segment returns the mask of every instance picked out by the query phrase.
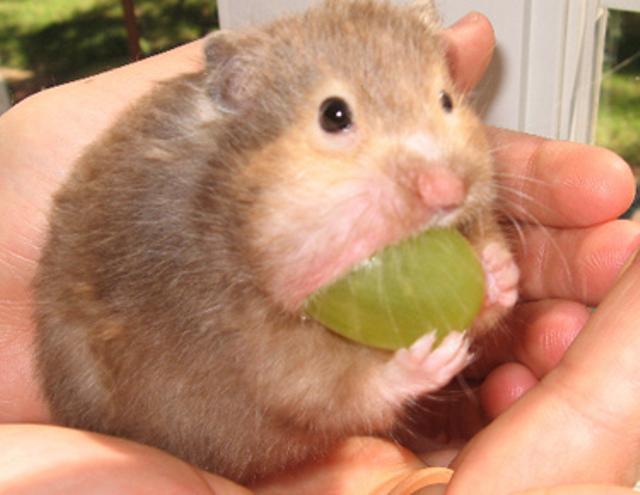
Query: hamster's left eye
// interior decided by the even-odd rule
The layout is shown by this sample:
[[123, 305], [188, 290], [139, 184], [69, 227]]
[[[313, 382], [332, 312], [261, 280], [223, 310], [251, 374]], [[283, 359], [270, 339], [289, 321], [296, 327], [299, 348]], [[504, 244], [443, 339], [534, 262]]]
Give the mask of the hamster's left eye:
[[450, 113], [453, 109], [453, 101], [450, 95], [450, 94], [445, 91], [441, 91], [440, 94], [440, 101], [442, 108], [446, 111], [444, 112]]
[[347, 102], [343, 99], [338, 97], [331, 97], [323, 101], [320, 107], [319, 123], [323, 130], [329, 133], [337, 133], [349, 129], [352, 125], [352, 113]]

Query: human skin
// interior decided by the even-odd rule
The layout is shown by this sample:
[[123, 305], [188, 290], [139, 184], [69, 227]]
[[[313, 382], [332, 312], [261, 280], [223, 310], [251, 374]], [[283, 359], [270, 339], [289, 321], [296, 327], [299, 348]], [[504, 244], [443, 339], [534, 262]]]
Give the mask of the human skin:
[[474, 494], [500, 494], [506, 485], [513, 492], [530, 487], [569, 483], [578, 480], [592, 483], [633, 485], [640, 477], [640, 383], [637, 379], [640, 369], [640, 362], [637, 358], [640, 345], [638, 326], [640, 311], [640, 258], [636, 255], [560, 361], [536, 386], [469, 442], [454, 464], [457, 469], [448, 493], [466, 494], [471, 482], [481, 473], [502, 471], [503, 475], [488, 479]]
[[[492, 128], [489, 132], [500, 168], [504, 197], [509, 199], [511, 216], [519, 221], [526, 241], [518, 253], [523, 274], [521, 292], [523, 300], [511, 320], [512, 332], [494, 340], [491, 354], [493, 371], [482, 384], [481, 395], [486, 411], [492, 416], [505, 413], [470, 443], [451, 486], [453, 493], [477, 492], [477, 474], [487, 467], [496, 468], [481, 452], [491, 452], [502, 444], [521, 453], [520, 457], [509, 455], [509, 449], [498, 449], [499, 466], [528, 473], [529, 487], [538, 482], [563, 483], [593, 478], [570, 477], [578, 472], [570, 464], [560, 478], [531, 463], [531, 438], [514, 434], [512, 430], [537, 431], [535, 424], [544, 424], [546, 433], [555, 433], [558, 417], [565, 419], [564, 409], [549, 408], [544, 395], [563, 396], [546, 383], [562, 383], [572, 365], [561, 364], [564, 351], [590, 316], [585, 305], [597, 305], [609, 290], [622, 265], [637, 246], [640, 229], [631, 222], [607, 222], [625, 210], [633, 195], [633, 178], [622, 160], [605, 150], [582, 145], [550, 141]], [[29, 285], [46, 230], [51, 196], [69, 172], [70, 164], [94, 138], [114, 121], [125, 107], [159, 80], [201, 68], [200, 43], [196, 42], [158, 57], [44, 92], [24, 101], [0, 119], [0, 216], [3, 226], [0, 239], [0, 422], [48, 422], [49, 416], [34, 379]], [[27, 461], [35, 452], [61, 453], [78, 448], [84, 459], [102, 460], [104, 446], [126, 454], [115, 471], [99, 471], [107, 485], [114, 480], [114, 472], [132, 474], [128, 493], [142, 493], [157, 480], [189, 473], [183, 487], [197, 482], [202, 491], [218, 486], [219, 493], [247, 493], [213, 476], [204, 475], [163, 453], [116, 439], [47, 426], [0, 426], [0, 467], [20, 459]], [[445, 33], [453, 72], [460, 87], [468, 90], [477, 82], [489, 60], [495, 39], [486, 19], [476, 13]], [[287, 483], [304, 483], [323, 493], [334, 483], [352, 480], [362, 460], [354, 453], [351, 442], [346, 445], [353, 455], [346, 459], [339, 448], [329, 471], [326, 465], [309, 468]], [[619, 461], [620, 471], [602, 479], [606, 483], [630, 482], [629, 458]], [[44, 477], [68, 462], [68, 458], [42, 455]], [[492, 493], [498, 493], [515, 480], [496, 473]], [[589, 322], [587, 336], [602, 333], [608, 321]], [[537, 438], [551, 453], [559, 445], [550, 434], [547, 442], [543, 436]], [[105, 493], [92, 477], [83, 493]], [[56, 475], [59, 483], [70, 483], [72, 470], [67, 477]], [[382, 454], [396, 446], [375, 444]], [[512, 407], [515, 400], [533, 386], [531, 393]], [[401, 469], [416, 469], [413, 459]], [[384, 472], [383, 463], [368, 471]], [[597, 343], [604, 348], [611, 347], [609, 341]], [[574, 431], [562, 424], [561, 433]], [[483, 378], [486, 367], [475, 370]], [[22, 493], [29, 493], [28, 477]], [[621, 308], [619, 298], [611, 306]], [[525, 203], [527, 214], [517, 205]]]

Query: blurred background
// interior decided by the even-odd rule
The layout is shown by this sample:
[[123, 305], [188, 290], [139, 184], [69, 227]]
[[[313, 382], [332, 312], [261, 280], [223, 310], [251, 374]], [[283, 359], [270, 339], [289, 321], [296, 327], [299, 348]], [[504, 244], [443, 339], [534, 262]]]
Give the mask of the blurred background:
[[640, 177], [640, 13], [610, 10], [607, 25], [604, 60], [596, 136], [596, 142], [614, 150], [623, 156], [635, 169], [637, 178]]
[[633, 168], [636, 179], [636, 197], [633, 204], [624, 216], [640, 222], [640, 13], [616, 10], [609, 10], [608, 16], [602, 77], [596, 132], [596, 144], [612, 149], [622, 156]]
[[[0, 0], [0, 87], [4, 79], [5, 97], [14, 103], [41, 89], [83, 77], [124, 64], [134, 59], [155, 54], [200, 37], [219, 26], [216, 0]], [[139, 45], [139, 53], [132, 49], [132, 43]]]

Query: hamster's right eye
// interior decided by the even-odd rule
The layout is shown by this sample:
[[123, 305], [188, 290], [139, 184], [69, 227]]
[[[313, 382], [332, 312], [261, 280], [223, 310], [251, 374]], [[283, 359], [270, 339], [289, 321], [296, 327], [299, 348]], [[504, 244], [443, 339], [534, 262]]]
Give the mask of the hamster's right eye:
[[323, 102], [320, 107], [319, 123], [323, 130], [329, 133], [336, 133], [344, 131], [348, 129], [352, 126], [352, 113], [346, 101], [338, 97], [330, 97]]
[[453, 102], [452, 98], [449, 93], [445, 91], [441, 91], [440, 94], [440, 102], [442, 107], [447, 113], [451, 113], [453, 109]]

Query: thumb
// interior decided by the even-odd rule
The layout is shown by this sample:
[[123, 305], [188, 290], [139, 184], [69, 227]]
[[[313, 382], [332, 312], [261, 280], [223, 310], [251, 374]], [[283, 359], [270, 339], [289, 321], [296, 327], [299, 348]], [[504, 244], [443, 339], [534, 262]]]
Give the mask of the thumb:
[[442, 35], [446, 47], [451, 75], [459, 88], [463, 91], [468, 91], [476, 85], [483, 75], [492, 57], [495, 46], [495, 35], [489, 20], [483, 15], [476, 12], [468, 14], [451, 26], [443, 31]]

